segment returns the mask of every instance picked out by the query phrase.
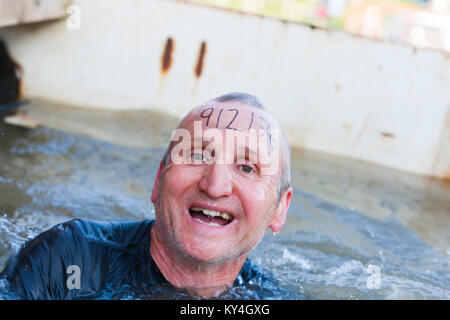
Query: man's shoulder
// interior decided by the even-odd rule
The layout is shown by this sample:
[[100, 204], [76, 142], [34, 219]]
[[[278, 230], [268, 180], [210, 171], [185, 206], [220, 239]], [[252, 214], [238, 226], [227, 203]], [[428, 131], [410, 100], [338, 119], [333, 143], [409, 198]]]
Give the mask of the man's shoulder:
[[148, 231], [154, 221], [150, 220], [136, 221], [109, 221], [105, 222], [80, 219], [74, 219], [56, 225], [48, 230], [44, 231], [33, 239], [25, 243], [18, 252], [17, 259], [19, 261], [25, 257], [31, 256], [36, 260], [42, 260], [48, 255], [55, 257], [59, 255], [63, 256], [76, 254], [78, 251], [87, 255], [93, 244], [111, 248], [122, 248], [140, 243], [143, 237], [148, 236]]
[[128, 244], [139, 243], [142, 237], [146, 235], [154, 220], [131, 221], [129, 220], [103, 221], [98, 221], [79, 219], [74, 219], [53, 227], [50, 231], [54, 229], [53, 233], [59, 233], [61, 229], [69, 235], [77, 236], [82, 238], [89, 242], [102, 243], [109, 246], [117, 246], [121, 247]]
[[68, 267], [74, 265], [78, 266], [83, 270], [97, 270], [96, 276], [92, 276], [85, 288], [99, 289], [106, 278], [109, 267], [109, 261], [117, 250], [122, 251], [142, 241], [144, 237], [149, 236], [147, 232], [154, 222], [149, 220], [139, 221], [125, 221], [103, 222], [78, 219], [74, 219], [69, 221], [56, 225], [23, 245], [16, 256], [9, 261], [4, 271], [6, 276], [17, 292], [24, 297], [33, 299], [66, 298], [68, 293], [64, 286], [67, 276], [66, 271]]

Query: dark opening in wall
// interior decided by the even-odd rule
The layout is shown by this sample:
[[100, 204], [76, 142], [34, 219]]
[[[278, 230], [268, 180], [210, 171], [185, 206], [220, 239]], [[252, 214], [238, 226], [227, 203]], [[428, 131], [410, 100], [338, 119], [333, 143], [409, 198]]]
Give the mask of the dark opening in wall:
[[7, 50], [6, 46], [0, 38], [0, 106], [12, 102], [17, 101], [19, 97], [19, 80], [18, 75], [16, 69], [16, 65], [9, 54]]

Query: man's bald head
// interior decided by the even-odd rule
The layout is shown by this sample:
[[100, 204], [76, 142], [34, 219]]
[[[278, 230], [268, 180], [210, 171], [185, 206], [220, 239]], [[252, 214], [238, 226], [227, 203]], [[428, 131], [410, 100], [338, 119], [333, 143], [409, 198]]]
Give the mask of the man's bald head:
[[[246, 93], [232, 92], [207, 101], [198, 106], [189, 112], [180, 122], [177, 128], [183, 128], [189, 125], [199, 115], [203, 115], [203, 112], [208, 108], [219, 105], [228, 105], [235, 102], [236, 106], [243, 105], [253, 107], [266, 114], [271, 127], [277, 129], [280, 133], [280, 165], [280, 178], [278, 188], [278, 198], [277, 202], [279, 202], [282, 194], [285, 191], [290, 187], [290, 147], [284, 132], [278, 123], [262, 104], [257, 97]], [[164, 167], [168, 164], [172, 147], [174, 142], [172, 141], [169, 145], [162, 160]]]

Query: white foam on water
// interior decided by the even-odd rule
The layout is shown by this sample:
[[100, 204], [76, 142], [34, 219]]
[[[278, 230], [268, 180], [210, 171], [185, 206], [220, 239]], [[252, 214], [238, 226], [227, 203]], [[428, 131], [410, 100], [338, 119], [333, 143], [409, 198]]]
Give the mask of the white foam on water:
[[283, 254], [282, 259], [287, 262], [291, 262], [296, 264], [301, 268], [306, 270], [310, 270], [314, 267], [313, 266], [312, 262], [305, 258], [298, 256], [293, 253], [287, 248], [283, 248]]
[[327, 271], [328, 275], [334, 276], [338, 275], [342, 275], [356, 273], [364, 273], [366, 268], [364, 266], [360, 261], [355, 260], [351, 260], [344, 263], [340, 266], [336, 268], [332, 268], [328, 270]]
[[389, 287], [385, 292], [385, 298], [391, 300], [405, 300], [414, 299], [412, 300], [421, 299], [450, 299], [450, 291], [436, 286], [431, 284], [426, 284], [426, 283], [402, 277], [388, 275], [384, 275], [384, 279], [386, 283], [389, 283]]
[[11, 249], [17, 251], [24, 242], [30, 239], [36, 235], [36, 232], [34, 232], [29, 228], [8, 218], [6, 215], [0, 216], [0, 245], [2, 250], [6, 250]]

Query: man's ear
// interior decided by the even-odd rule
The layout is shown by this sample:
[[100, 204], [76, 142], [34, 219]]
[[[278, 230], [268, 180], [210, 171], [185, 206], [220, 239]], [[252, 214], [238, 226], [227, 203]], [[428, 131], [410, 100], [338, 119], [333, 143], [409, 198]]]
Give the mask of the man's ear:
[[153, 188], [151, 197], [151, 201], [154, 203], [155, 203], [159, 195], [158, 192], [159, 188], [159, 184], [160, 176], [162, 172], [164, 165], [162, 161], [160, 162], [160, 166], [159, 168], [155, 179]]
[[270, 226], [273, 232], [278, 233], [284, 225], [286, 221], [287, 213], [289, 208], [292, 195], [293, 191], [291, 187], [289, 187], [282, 195], [278, 206], [275, 210], [275, 213], [272, 219]]

